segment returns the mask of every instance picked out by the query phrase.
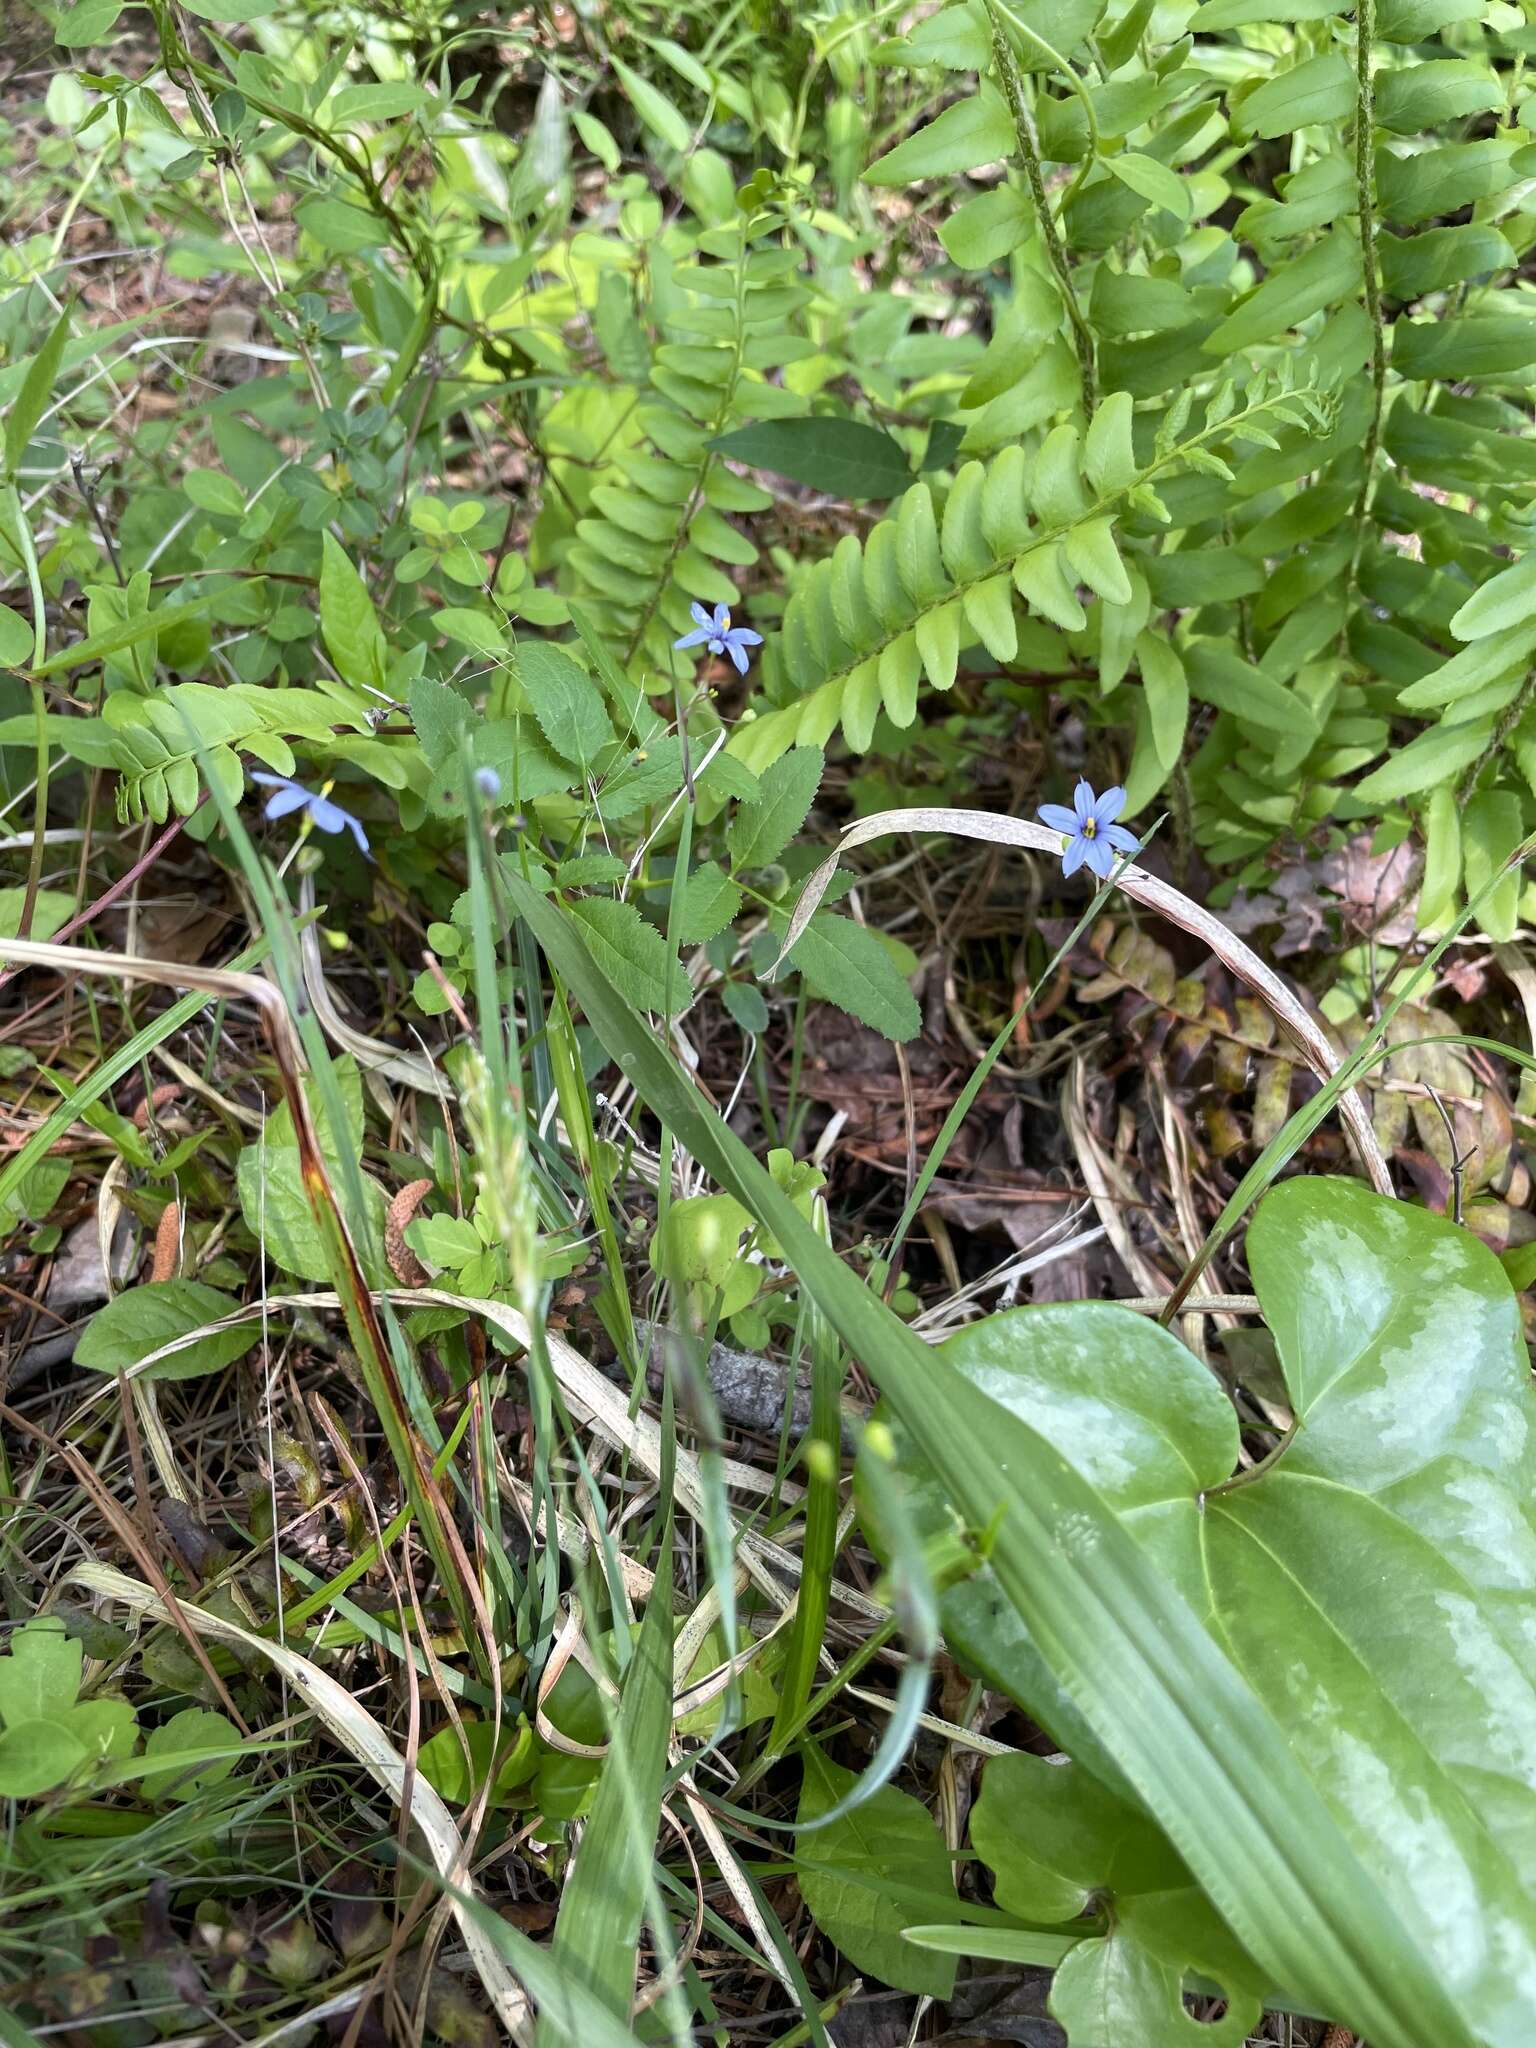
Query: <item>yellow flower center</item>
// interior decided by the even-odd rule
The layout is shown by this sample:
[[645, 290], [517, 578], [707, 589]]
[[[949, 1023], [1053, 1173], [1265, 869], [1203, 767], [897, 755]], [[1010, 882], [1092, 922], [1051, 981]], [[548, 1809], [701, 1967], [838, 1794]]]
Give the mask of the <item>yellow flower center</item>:
[[1084, 822], [1082, 826], [1082, 835], [1088, 839], [1096, 837], [1096, 819], [1090, 815]]

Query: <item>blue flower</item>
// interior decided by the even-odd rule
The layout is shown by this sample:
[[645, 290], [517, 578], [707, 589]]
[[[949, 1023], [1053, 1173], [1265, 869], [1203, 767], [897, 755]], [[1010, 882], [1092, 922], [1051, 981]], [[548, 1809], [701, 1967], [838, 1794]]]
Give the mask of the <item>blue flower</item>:
[[1085, 863], [1101, 878], [1107, 878], [1114, 867], [1117, 853], [1135, 853], [1140, 843], [1130, 831], [1114, 822], [1125, 804], [1126, 791], [1115, 785], [1097, 797], [1089, 783], [1080, 780], [1075, 789], [1073, 809], [1053, 804], [1040, 805], [1038, 815], [1047, 826], [1068, 836], [1063, 852], [1063, 871], [1068, 877]]
[[694, 601], [690, 608], [697, 627], [674, 642], [676, 650], [703, 644], [715, 655], [728, 654], [740, 674], [745, 675], [750, 662], [749, 648], [762, 644], [762, 636], [749, 628], [732, 626], [729, 608], [722, 604], [716, 606], [713, 615], [700, 603]]
[[496, 769], [488, 766], [482, 766], [475, 771], [475, 784], [482, 797], [494, 802], [501, 794], [502, 784], [500, 775]]
[[307, 811], [309, 822], [318, 830], [333, 835], [345, 830], [350, 831], [360, 850], [366, 855], [370, 854], [368, 838], [360, 821], [341, 806], [331, 801], [328, 794], [331, 784], [327, 783], [320, 793], [312, 792], [293, 779], [253, 770], [252, 780], [277, 792], [265, 803], [264, 816], [269, 820], [275, 820], [297, 811]]

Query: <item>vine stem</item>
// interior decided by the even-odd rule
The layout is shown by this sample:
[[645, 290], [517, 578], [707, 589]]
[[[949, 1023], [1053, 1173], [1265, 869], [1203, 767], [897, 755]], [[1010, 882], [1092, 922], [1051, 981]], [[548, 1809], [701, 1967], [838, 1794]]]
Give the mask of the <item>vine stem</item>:
[[1071, 325], [1079, 364], [1085, 414], [1090, 420], [1097, 406], [1097, 384], [1093, 338], [1075, 293], [1065, 249], [1046, 193], [1040, 151], [1015, 54], [1007, 40], [997, 8], [988, 0], [988, 13], [997, 70], [1009, 108], [1047, 255]]
[[1372, 328], [1372, 408], [1364, 445], [1364, 470], [1355, 508], [1356, 532], [1354, 553], [1357, 566], [1364, 533], [1363, 521], [1370, 497], [1381, 434], [1387, 371], [1386, 339], [1376, 253], [1375, 198], [1372, 156], [1374, 128], [1374, 88], [1371, 67], [1375, 30], [1375, 0], [1357, 0], [1355, 163], [1358, 214], [1360, 226], [1365, 304]]

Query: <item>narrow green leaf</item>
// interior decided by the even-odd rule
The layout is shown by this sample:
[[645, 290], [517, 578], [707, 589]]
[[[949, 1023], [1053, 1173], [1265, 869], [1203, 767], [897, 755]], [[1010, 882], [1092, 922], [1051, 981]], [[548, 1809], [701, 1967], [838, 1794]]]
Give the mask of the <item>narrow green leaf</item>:
[[358, 689], [382, 690], [389, 656], [371, 599], [359, 573], [329, 530], [324, 533], [319, 592], [320, 623], [326, 647], [341, 679]]
[[22, 383], [6, 417], [4, 448], [5, 471], [10, 478], [15, 476], [32, 436], [44, 412], [62, 361], [69, 330], [71, 309], [66, 307], [60, 314], [40, 349], [27, 365]]
[[912, 484], [912, 467], [901, 445], [879, 428], [834, 414], [760, 421], [714, 438], [708, 445], [712, 450], [749, 466], [773, 472], [849, 502], [891, 499]]
[[1015, 146], [1014, 127], [1000, 97], [988, 87], [976, 95], [957, 102], [876, 161], [864, 173], [865, 182], [879, 186], [904, 186], [920, 180], [976, 169], [1011, 155]]
[[[555, 1961], [590, 1989], [620, 2021], [629, 2018], [656, 1838], [672, 1708], [672, 1534], [669, 1520], [657, 1565], [656, 1577], [625, 1678], [619, 1713], [575, 1865], [564, 1885], [553, 1943]], [[541, 2048], [586, 2048], [585, 2039], [571, 2039], [555, 2015], [545, 2014], [538, 2038]]]
[[1476, 641], [1523, 625], [1536, 615], [1536, 550], [1511, 567], [1495, 575], [1477, 589], [1461, 606], [1450, 621], [1451, 631], [1462, 641]]

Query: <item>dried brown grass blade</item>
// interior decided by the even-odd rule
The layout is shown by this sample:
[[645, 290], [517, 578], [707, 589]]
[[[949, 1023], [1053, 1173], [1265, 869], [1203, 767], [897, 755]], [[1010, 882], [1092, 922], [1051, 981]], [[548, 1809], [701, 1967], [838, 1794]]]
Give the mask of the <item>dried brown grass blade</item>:
[[[1279, 976], [1213, 915], [1172, 886], [1131, 863], [1117, 872], [1116, 883], [1126, 894], [1201, 940], [1229, 971], [1263, 998], [1321, 1080], [1330, 1081], [1340, 1062], [1325, 1033]], [[843, 833], [833, 853], [813, 872], [792, 915], [779, 958], [789, 954], [820, 904], [842, 857], [858, 846], [899, 833], [943, 833], [1060, 857], [1063, 835], [1038, 824], [981, 810], [921, 807], [880, 813], [857, 821]], [[1356, 1089], [1348, 1089], [1340, 1097], [1340, 1112], [1368, 1178], [1379, 1193], [1394, 1194], [1388, 1165], [1372, 1125], [1369, 1107]]]

